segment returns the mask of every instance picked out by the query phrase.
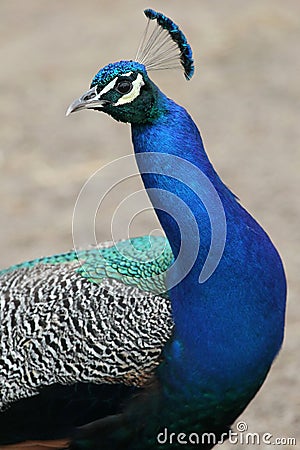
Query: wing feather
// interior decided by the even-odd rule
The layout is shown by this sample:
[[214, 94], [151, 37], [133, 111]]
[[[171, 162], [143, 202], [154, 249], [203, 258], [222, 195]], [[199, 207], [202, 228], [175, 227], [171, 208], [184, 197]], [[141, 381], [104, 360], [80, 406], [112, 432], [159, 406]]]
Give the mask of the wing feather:
[[[53, 384], [70, 385], [76, 383], [90, 383], [95, 384], [120, 383], [131, 386], [144, 387], [152, 377], [155, 369], [161, 360], [161, 353], [165, 343], [171, 336], [173, 325], [169, 300], [165, 297], [141, 290], [139, 287], [126, 284], [120, 279], [106, 277], [106, 273], [102, 271], [96, 281], [82, 275], [82, 261], [61, 256], [56, 263], [49, 259], [39, 260], [33, 264], [28, 263], [3, 273], [0, 278], [1, 320], [1, 345], [0, 378], [1, 398], [0, 409], [4, 410], [18, 400], [36, 395], [45, 387]], [[90, 271], [93, 263], [108, 268], [108, 262], [118, 272], [118, 267], [111, 256], [101, 263], [101, 257], [95, 258], [94, 249], [80, 253]], [[157, 267], [151, 263], [155, 271]]]

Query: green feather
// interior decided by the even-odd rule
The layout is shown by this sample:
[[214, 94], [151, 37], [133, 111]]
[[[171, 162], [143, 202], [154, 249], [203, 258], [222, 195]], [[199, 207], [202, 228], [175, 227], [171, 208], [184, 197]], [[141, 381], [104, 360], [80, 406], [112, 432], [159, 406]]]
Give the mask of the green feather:
[[168, 242], [165, 237], [144, 236], [118, 242], [108, 247], [93, 248], [86, 250], [73, 251], [66, 253], [36, 259], [12, 266], [0, 272], [0, 275], [9, 272], [20, 269], [33, 267], [39, 264], [59, 264], [77, 262], [81, 264], [76, 270], [84, 277], [94, 283], [100, 284], [104, 279], [111, 278], [121, 281], [126, 285], [135, 286], [145, 291], [157, 294], [163, 294], [166, 292], [165, 281], [165, 272], [169, 268], [173, 261], [173, 255]]

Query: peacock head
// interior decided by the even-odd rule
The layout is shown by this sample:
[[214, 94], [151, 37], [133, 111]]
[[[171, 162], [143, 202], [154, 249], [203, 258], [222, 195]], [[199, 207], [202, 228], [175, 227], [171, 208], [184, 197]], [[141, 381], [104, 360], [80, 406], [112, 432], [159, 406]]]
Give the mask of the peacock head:
[[[163, 97], [156, 85], [148, 77], [147, 70], [169, 69], [183, 66], [186, 79], [192, 78], [194, 70], [192, 51], [184, 35], [172, 20], [160, 13], [147, 9], [145, 13], [149, 20], [135, 61], [130, 60], [111, 63], [101, 69], [94, 77], [89, 90], [71, 104], [67, 111], [67, 115], [73, 112], [85, 109], [92, 109], [104, 112], [110, 115], [118, 121], [134, 123], [144, 123], [151, 122], [163, 112], [163, 102], [158, 101]], [[151, 20], [156, 20], [156, 27], [147, 40], [149, 24]]]
[[122, 122], [141, 123], [152, 121], [160, 114], [160, 110], [157, 99], [159, 91], [155, 84], [149, 79], [146, 69], [144, 65], [134, 61], [119, 61], [121, 62], [111, 63], [101, 69], [95, 76], [92, 81], [90, 89], [79, 98], [72, 103], [68, 109], [67, 115], [73, 112], [85, 109], [92, 109], [104, 112], [110, 115], [115, 119]]

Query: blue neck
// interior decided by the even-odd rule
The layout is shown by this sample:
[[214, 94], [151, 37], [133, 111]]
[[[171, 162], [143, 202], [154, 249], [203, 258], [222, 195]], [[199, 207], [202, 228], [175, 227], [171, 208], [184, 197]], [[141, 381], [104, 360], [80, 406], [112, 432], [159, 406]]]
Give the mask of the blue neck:
[[[138, 165], [145, 185], [160, 222], [166, 234], [176, 259], [182, 242], [186, 251], [180, 265], [167, 281], [171, 283], [185, 271], [188, 264], [188, 254], [196, 252], [195, 263], [184, 279], [170, 290], [170, 295], [175, 326], [174, 338], [165, 352], [166, 363], [165, 368], [169, 385], [184, 389], [183, 384], [198, 391], [208, 389], [223, 395], [226, 390], [241, 387], [248, 392], [260, 385], [281, 345], [283, 335], [285, 280], [281, 262], [277, 252], [266, 234], [253, 218], [243, 209], [215, 172], [205, 152], [200, 134], [193, 120], [185, 110], [160, 93], [159, 97], [160, 117], [151, 123], [142, 125], [132, 125], [132, 137]], [[204, 264], [211, 244], [211, 222], [203, 199], [207, 193], [204, 178], [191, 172], [188, 165], [168, 162], [161, 156], [160, 170], [165, 174], [153, 173], [153, 166], [158, 173], [159, 162], [142, 157], [150, 151], [159, 156], [164, 154], [173, 155], [193, 164], [212, 184], [224, 208], [227, 230], [226, 243], [221, 260], [211, 277], [203, 283], [199, 283], [199, 275]], [[166, 212], [160, 209], [166, 205], [183, 225], [182, 237], [173, 218]], [[195, 195], [192, 189], [197, 185], [201, 187], [204, 197]], [[197, 231], [201, 242], [198, 250]], [[177, 180], [169, 175], [175, 171]], [[195, 217], [195, 224], [188, 213]], [[178, 202], [173, 198], [178, 195]]]

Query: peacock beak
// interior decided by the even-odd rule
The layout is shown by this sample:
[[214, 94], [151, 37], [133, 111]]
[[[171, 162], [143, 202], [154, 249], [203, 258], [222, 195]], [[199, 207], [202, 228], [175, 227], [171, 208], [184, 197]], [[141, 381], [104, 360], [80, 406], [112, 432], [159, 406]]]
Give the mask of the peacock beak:
[[66, 112], [66, 116], [68, 116], [72, 113], [83, 109], [94, 109], [103, 107], [108, 102], [105, 100], [101, 100], [100, 98], [100, 94], [102, 93], [98, 93], [95, 86], [88, 91], [80, 97], [80, 98], [73, 101], [68, 108]]

